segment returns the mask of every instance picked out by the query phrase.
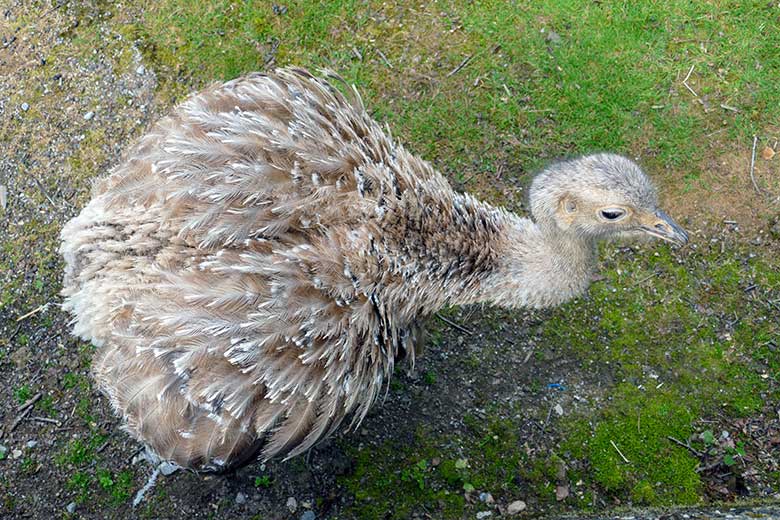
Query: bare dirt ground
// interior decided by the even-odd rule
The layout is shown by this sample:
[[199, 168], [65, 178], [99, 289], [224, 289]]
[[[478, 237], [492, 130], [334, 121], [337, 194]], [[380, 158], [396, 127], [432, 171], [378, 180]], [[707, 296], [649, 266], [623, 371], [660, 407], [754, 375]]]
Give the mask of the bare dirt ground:
[[[171, 106], [155, 97], [156, 75], [151, 65], [144, 62], [138, 49], [94, 18], [93, 31], [104, 32], [101, 44], [86, 56], [72, 57], [67, 35], [75, 18], [59, 11], [36, 11], [36, 19], [25, 23], [24, 1], [0, 7], [0, 270], [0, 490], [0, 516], [4, 518], [247, 518], [279, 519], [352, 518], [355, 493], [344, 481], [354, 478], [359, 450], [412, 443], [422, 429], [428, 436], [469, 439], [469, 422], [486, 422], [497, 414], [517, 425], [517, 447], [530, 457], [550, 451], [563, 433], [556, 431], [558, 416], [597, 408], [613, 373], [606, 367], [585, 367], [542, 342], [541, 328], [547, 313], [509, 313], [477, 308], [462, 309], [446, 315], [469, 332], [436, 320], [431, 324], [436, 334], [425, 356], [411, 374], [400, 373], [384, 404], [377, 406], [357, 431], [345, 432], [315, 448], [309, 455], [287, 462], [258, 463], [227, 476], [204, 476], [181, 471], [159, 480], [135, 509], [130, 502], [152, 473], [148, 464], [132, 462], [140, 447], [121, 432], [104, 399], [89, 384], [90, 348], [69, 335], [68, 317], [59, 310], [60, 260], [56, 252], [59, 229], [89, 198], [90, 177], [116, 164], [123, 150]], [[777, 200], [767, 193], [780, 194], [778, 162], [759, 161], [756, 172], [766, 192], [757, 196], [745, 172], [750, 150], [743, 149], [715, 156], [692, 193], [671, 196], [700, 243], [716, 240], [754, 243], [767, 254], [778, 253]], [[494, 517], [506, 514], [509, 503], [524, 498], [527, 516], [562, 515], [562, 509], [540, 500], [521, 484], [517, 495], [495, 493], [494, 503], [469, 494], [462, 518], [488, 512]], [[780, 518], [780, 509], [758, 504], [752, 508], [615, 513], [598, 518]], [[751, 500], [779, 500], [776, 484], [763, 473], [730, 482], [731, 473], [709, 477], [712, 498], [737, 499], [746, 481]], [[780, 443], [775, 405], [768, 402], [764, 413], [745, 420], [743, 427]], [[441, 456], [460, 454], [466, 448], [453, 442]], [[414, 518], [437, 518], [436, 514], [419, 509], [408, 514]], [[767, 452], [776, 455], [779, 446], [770, 442]], [[598, 508], [625, 505], [601, 503], [593, 499]]]

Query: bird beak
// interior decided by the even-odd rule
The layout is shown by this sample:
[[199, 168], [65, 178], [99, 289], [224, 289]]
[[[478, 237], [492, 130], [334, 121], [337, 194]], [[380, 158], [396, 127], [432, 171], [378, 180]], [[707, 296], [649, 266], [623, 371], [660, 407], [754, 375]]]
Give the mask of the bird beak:
[[688, 234], [668, 215], [663, 211], [658, 209], [653, 216], [651, 225], [643, 225], [642, 230], [651, 235], [681, 246], [688, 242]]

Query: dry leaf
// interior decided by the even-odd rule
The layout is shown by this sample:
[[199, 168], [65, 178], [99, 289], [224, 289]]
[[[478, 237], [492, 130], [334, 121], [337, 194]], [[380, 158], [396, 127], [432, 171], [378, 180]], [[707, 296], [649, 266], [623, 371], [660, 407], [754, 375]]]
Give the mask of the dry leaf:
[[776, 153], [771, 147], [767, 146], [762, 150], [761, 154], [762, 158], [766, 160], [770, 160], [774, 157]]

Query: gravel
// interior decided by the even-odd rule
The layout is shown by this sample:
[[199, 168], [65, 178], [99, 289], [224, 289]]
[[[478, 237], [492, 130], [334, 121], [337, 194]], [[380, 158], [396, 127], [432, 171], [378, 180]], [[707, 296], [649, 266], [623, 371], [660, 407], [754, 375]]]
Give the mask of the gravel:
[[485, 503], [490, 504], [494, 503], [494, 500], [491, 494], [487, 492], [483, 492], [479, 494], [479, 499], [480, 501]]
[[161, 473], [165, 476], [170, 476], [181, 468], [178, 465], [167, 462], [163, 462], [159, 468]]
[[516, 501], [512, 502], [508, 505], [506, 510], [508, 514], [516, 514], [521, 512], [525, 510], [527, 506], [525, 502], [521, 500]]

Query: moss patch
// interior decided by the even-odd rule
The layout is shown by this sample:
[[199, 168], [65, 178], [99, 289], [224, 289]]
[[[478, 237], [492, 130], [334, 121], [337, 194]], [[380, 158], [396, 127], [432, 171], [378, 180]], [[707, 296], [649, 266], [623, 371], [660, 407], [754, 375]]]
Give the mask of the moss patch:
[[390, 518], [408, 518], [413, 514], [427, 511], [443, 518], [461, 518], [464, 509], [471, 509], [463, 496], [467, 493], [474, 497], [480, 492], [489, 492], [496, 497], [509, 496], [518, 490], [521, 454], [518, 450], [515, 429], [510, 421], [492, 417], [486, 424], [472, 420], [466, 438], [430, 434], [421, 429], [410, 444], [389, 442], [374, 448], [350, 449], [355, 459], [355, 468], [352, 474], [339, 480], [341, 484], [354, 495], [355, 501], [348, 514], [358, 518], [381, 518], [390, 511]]
[[594, 472], [592, 477], [604, 490], [612, 494], [629, 494], [632, 500], [646, 504], [691, 504], [700, 501], [701, 482], [699, 476], [695, 471], [698, 461], [684, 449], [671, 443], [668, 437], [687, 439], [692, 432], [693, 415], [680, 396], [663, 393], [648, 396], [629, 384], [615, 388], [615, 398], [621, 400], [610, 406], [601, 416], [591, 438], [573, 438], [572, 442], [584, 442], [586, 453]]
[[[590, 427], [582, 428], [583, 421], [576, 416], [563, 422], [567, 435], [563, 444], [573, 467], [586, 467], [585, 478], [609, 496], [644, 504], [695, 503], [702, 499], [702, 487], [695, 457], [686, 449], [674, 444], [669, 437], [686, 442], [695, 432], [698, 417], [723, 414], [735, 418], [758, 413], [765, 402], [778, 396], [778, 362], [771, 354], [770, 338], [777, 338], [780, 329], [776, 320], [768, 319], [768, 302], [776, 298], [780, 289], [772, 261], [740, 250], [725, 256], [706, 248], [679, 258], [662, 248], [649, 255], [607, 254], [610, 267], [605, 273], [606, 278], [594, 286], [586, 299], [556, 310], [544, 327], [544, 339], [580, 359], [587, 366], [607, 366], [619, 383], [607, 390], [595, 416], [588, 419]], [[765, 344], [755, 348], [762, 337]]]

